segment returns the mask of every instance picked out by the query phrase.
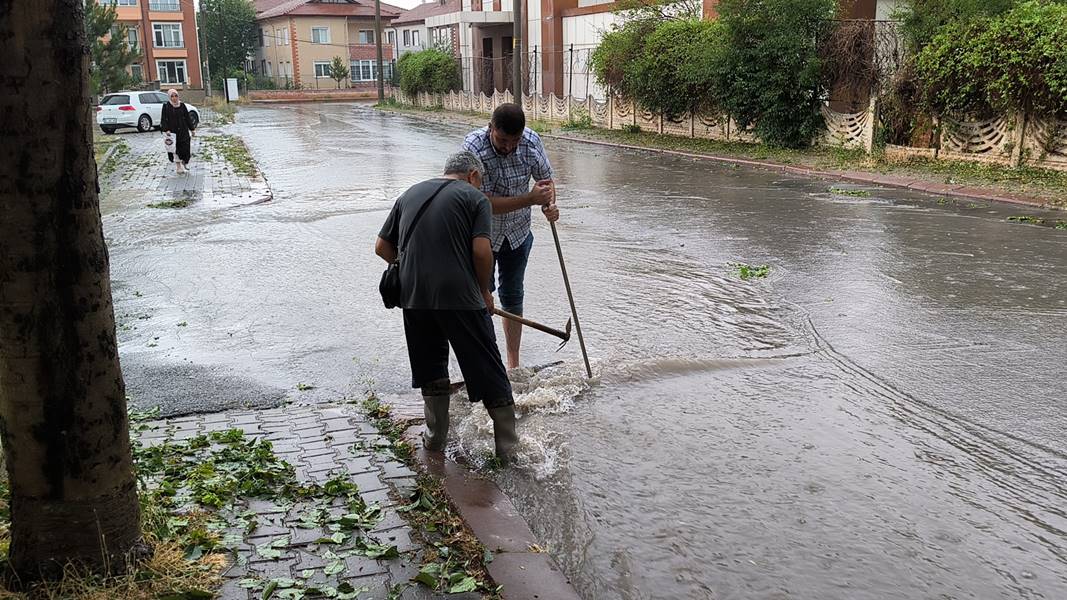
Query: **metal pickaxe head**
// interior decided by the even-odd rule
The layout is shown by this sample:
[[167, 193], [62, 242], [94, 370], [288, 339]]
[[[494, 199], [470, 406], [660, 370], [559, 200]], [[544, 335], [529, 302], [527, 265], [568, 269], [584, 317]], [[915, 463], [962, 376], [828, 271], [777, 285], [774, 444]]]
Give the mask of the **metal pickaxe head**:
[[572, 320], [569, 318], [566, 324], [563, 332], [565, 335], [561, 338], [562, 340], [556, 351], [557, 352], [561, 350], [569, 342], [571, 334], [572, 324]]

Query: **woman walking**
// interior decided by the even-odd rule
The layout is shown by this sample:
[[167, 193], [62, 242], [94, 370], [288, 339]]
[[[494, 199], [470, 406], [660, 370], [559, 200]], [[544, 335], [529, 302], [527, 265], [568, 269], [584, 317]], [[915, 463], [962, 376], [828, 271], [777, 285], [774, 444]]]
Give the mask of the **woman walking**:
[[[176, 165], [176, 173], [182, 174], [187, 172], [187, 166], [191, 157], [191, 138], [195, 133], [195, 124], [191, 121], [188, 109], [185, 104], [180, 101], [178, 92], [174, 89], [168, 89], [169, 103], [163, 104], [160, 128], [165, 136], [168, 132], [174, 136], [175, 152], [168, 152], [168, 159]], [[177, 160], [174, 159], [177, 153]]]

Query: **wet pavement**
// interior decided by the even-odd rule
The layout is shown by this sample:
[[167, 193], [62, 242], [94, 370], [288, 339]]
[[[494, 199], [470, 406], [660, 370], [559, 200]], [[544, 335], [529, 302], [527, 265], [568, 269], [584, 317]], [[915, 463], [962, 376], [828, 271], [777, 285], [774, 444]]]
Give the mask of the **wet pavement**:
[[[524, 467], [498, 475], [501, 484], [586, 598], [1067, 598], [1067, 375], [1063, 325], [1067, 316], [1067, 232], [1006, 221], [1013, 214], [1065, 218], [1035, 210], [938, 198], [870, 187], [868, 197], [833, 194], [825, 182], [642, 152], [550, 141], [547, 148], [558, 172], [561, 235], [597, 379], [584, 383], [576, 343], [556, 354], [553, 339], [527, 332], [524, 363], [566, 362], [562, 367], [514, 374], [522, 420]], [[154, 212], [118, 193], [103, 202], [118, 314], [134, 315], [119, 339], [133, 405], [163, 404], [164, 414], [279, 403], [329, 401], [374, 389], [384, 395], [411, 397], [399, 314], [382, 309], [375, 289], [382, 265], [372, 252], [375, 234], [394, 198], [410, 184], [436, 174], [465, 129], [345, 104], [244, 107], [231, 131], [243, 135], [274, 195], [271, 203], [195, 203], [187, 209]], [[536, 218], [535, 245], [527, 278], [527, 316], [561, 326], [569, 313], [549, 230]], [[492, 438], [485, 412], [456, 403], [455, 452], [478, 462]], [[770, 265], [767, 279], [742, 281], [728, 265], [734, 262]]]

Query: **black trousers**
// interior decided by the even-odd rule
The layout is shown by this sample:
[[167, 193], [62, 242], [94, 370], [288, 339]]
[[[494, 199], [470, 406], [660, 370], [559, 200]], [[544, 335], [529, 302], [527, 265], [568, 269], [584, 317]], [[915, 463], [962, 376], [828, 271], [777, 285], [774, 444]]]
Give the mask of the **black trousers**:
[[514, 404], [511, 385], [501, 358], [491, 317], [485, 309], [473, 310], [433, 310], [403, 309], [404, 325], [412, 374], [412, 388], [421, 388], [435, 381], [448, 379], [449, 344], [454, 351], [465, 381], [470, 401], [475, 402], [481, 401], [488, 409]]

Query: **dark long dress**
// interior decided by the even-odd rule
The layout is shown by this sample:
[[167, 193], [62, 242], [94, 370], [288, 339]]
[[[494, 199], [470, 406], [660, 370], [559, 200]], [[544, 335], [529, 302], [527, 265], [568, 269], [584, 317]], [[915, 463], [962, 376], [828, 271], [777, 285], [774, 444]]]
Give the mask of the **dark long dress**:
[[[178, 107], [174, 107], [171, 102], [163, 103], [160, 128], [164, 132], [169, 132], [175, 135], [176, 154], [182, 162], [189, 163], [191, 156], [191, 132], [196, 129], [190, 118], [188, 109], [184, 103], [180, 103]], [[173, 162], [175, 153], [168, 153], [168, 159]]]

